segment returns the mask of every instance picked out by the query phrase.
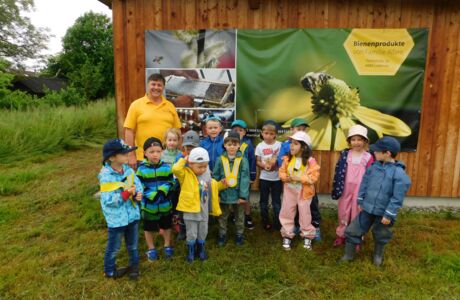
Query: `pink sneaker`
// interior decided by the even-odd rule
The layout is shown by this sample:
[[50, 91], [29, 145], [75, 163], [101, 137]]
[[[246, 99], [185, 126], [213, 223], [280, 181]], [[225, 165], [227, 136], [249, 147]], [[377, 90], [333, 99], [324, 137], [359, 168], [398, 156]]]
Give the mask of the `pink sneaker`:
[[333, 244], [334, 247], [338, 247], [344, 245], [345, 243], [345, 237], [340, 237], [338, 235]]

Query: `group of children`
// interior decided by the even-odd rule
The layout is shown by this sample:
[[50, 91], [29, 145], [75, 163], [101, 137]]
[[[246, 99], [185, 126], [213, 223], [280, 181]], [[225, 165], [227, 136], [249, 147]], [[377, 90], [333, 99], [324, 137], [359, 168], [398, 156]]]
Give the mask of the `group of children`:
[[[218, 246], [224, 246], [228, 240], [228, 221], [235, 223], [235, 245], [242, 245], [245, 239], [244, 229], [254, 229], [249, 202], [250, 185], [256, 178], [256, 165], [260, 168], [259, 180], [261, 221], [264, 229], [280, 231], [284, 250], [291, 250], [292, 239], [298, 234], [303, 240], [303, 247], [311, 251], [313, 238], [320, 239], [319, 225], [321, 220], [315, 186], [320, 174], [320, 166], [312, 156], [312, 142], [307, 132], [308, 124], [304, 119], [292, 119], [289, 139], [283, 143], [277, 141], [278, 127], [274, 121], [268, 120], [262, 126], [260, 136], [262, 140], [255, 149], [247, 135], [247, 125], [243, 120], [237, 120], [232, 123], [232, 130], [223, 134], [221, 121], [218, 117], [212, 116], [205, 120], [207, 137], [200, 141], [198, 134], [190, 130], [182, 136], [178, 129], [168, 129], [163, 142], [155, 137], [148, 138], [143, 145], [144, 160], [138, 163], [137, 173], [127, 166], [128, 153], [138, 148], [128, 146], [120, 139], [109, 140], [103, 147], [103, 166], [99, 175], [102, 210], [108, 225], [108, 240], [104, 261], [105, 277], [117, 278], [127, 274], [131, 280], [139, 277], [138, 234], [138, 221], [142, 219], [149, 261], [157, 261], [159, 254], [154, 244], [155, 233], [160, 231], [164, 239], [163, 258], [173, 257], [172, 234], [174, 227], [178, 233], [178, 239], [185, 239], [187, 250], [186, 260], [191, 263], [196, 259], [207, 260], [205, 245], [208, 232], [209, 215], [218, 216]], [[374, 263], [380, 265], [383, 259], [383, 247], [391, 238], [391, 228], [410, 184], [402, 163], [394, 160], [400, 149], [399, 143], [392, 137], [383, 137], [372, 146], [377, 163], [368, 151], [367, 129], [360, 125], [353, 125], [348, 132], [349, 149], [343, 151], [336, 167], [332, 197], [338, 200], [338, 226], [334, 246], [345, 245], [345, 254], [339, 261], [351, 261], [361, 244], [363, 236], [372, 227], [375, 242]], [[124, 235], [129, 257], [129, 268], [117, 268], [114, 261]], [[269, 199], [271, 195], [272, 219], [269, 212]]]

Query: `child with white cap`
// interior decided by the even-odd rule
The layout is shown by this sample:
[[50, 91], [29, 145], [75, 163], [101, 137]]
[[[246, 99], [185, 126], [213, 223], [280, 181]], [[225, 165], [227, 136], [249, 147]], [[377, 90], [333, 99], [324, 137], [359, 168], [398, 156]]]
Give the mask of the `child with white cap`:
[[345, 230], [352, 220], [357, 216], [360, 211], [357, 200], [359, 188], [364, 174], [367, 168], [372, 164], [374, 160], [371, 154], [366, 151], [368, 145], [367, 128], [357, 124], [349, 128], [347, 139], [350, 148], [342, 151], [340, 158], [336, 165], [333, 185], [332, 198], [338, 201], [338, 218], [339, 224], [336, 230], [336, 238], [333, 245], [337, 247], [345, 244]]
[[196, 253], [200, 260], [207, 260], [207, 255], [205, 249], [205, 242], [208, 231], [208, 226], [209, 214], [217, 216], [221, 215], [218, 195], [219, 191], [226, 188], [225, 180], [218, 182], [212, 178], [208, 166], [210, 159], [207, 151], [204, 148], [198, 147], [193, 149], [187, 157], [179, 159], [172, 169], [173, 173], [179, 181], [181, 188], [178, 203], [176, 209], [183, 212], [183, 217], [186, 227], [186, 242], [188, 251], [186, 258], [188, 262], [193, 262]]
[[312, 156], [311, 140], [307, 133], [299, 131], [290, 137], [291, 139], [290, 151], [287, 155], [283, 157], [283, 163], [279, 170], [279, 175], [284, 184], [282, 205], [279, 217], [280, 222], [282, 226], [281, 230], [281, 234], [283, 238], [283, 247], [286, 251], [291, 249], [291, 243], [292, 239], [295, 235], [295, 225], [294, 220], [298, 208], [299, 212], [300, 235], [304, 240], [303, 247], [308, 250], [312, 250], [311, 243], [313, 238], [315, 237], [316, 231], [315, 227], [311, 223], [312, 219], [311, 215], [310, 206], [312, 198], [315, 194], [315, 190], [314, 183], [318, 180], [320, 167]]

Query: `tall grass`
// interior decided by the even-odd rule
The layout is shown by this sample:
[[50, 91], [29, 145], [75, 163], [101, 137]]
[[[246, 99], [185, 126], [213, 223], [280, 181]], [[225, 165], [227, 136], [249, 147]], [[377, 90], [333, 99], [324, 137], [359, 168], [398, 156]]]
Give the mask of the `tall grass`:
[[115, 103], [113, 99], [106, 99], [83, 106], [75, 107], [37, 107], [25, 111], [5, 110], [0, 110], [0, 164], [16, 161], [31, 157], [77, 148], [83, 145], [98, 143], [116, 135]]

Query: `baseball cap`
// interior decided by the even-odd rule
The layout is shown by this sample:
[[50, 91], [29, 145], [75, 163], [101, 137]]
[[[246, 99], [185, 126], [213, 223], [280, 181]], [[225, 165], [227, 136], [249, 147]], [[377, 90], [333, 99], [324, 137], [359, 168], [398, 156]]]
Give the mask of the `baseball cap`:
[[385, 137], [380, 138], [377, 142], [369, 146], [372, 151], [389, 151], [395, 153], [399, 153], [401, 148], [400, 147], [400, 143], [394, 138], [389, 136], [385, 136]]
[[182, 146], [190, 146], [199, 147], [200, 143], [199, 135], [193, 130], [188, 130], [183, 136], [183, 141]]
[[241, 120], [236, 120], [232, 122], [231, 127], [232, 128], [238, 126], [244, 128], [242, 129], [247, 129], [247, 125], [245, 121]]
[[121, 139], [110, 139], [104, 144], [103, 149], [103, 159], [102, 163], [106, 162], [109, 158], [117, 154], [123, 154], [131, 152], [137, 149], [137, 147], [132, 147], [127, 144]]
[[238, 132], [231, 130], [233, 131], [228, 131], [225, 133], [223, 139], [224, 137], [224, 143], [225, 143], [227, 139], [237, 140], [240, 141], [240, 137], [239, 133], [236, 133]]
[[295, 118], [291, 121], [290, 126], [290, 128], [292, 128], [304, 125], [304, 126], [309, 127], [309, 125], [306, 120], [305, 120], [301, 118]]
[[150, 137], [144, 142], [143, 149], [144, 151], [151, 147], [152, 146], [158, 146], [162, 148], [163, 150], [163, 146], [160, 139], [154, 137]]
[[209, 157], [208, 153], [205, 149], [201, 147], [197, 147], [197, 148], [192, 149], [189, 155], [188, 160], [189, 162], [194, 163], [209, 162]]

